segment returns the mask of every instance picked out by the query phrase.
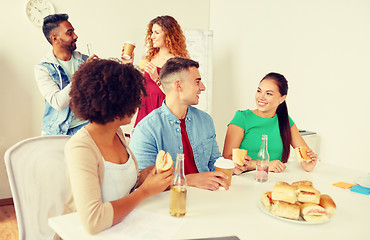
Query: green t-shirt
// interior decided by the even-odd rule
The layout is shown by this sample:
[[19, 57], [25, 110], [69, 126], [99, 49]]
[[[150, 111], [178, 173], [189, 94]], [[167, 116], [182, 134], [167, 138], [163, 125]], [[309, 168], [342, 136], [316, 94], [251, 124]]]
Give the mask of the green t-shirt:
[[[248, 154], [253, 160], [257, 160], [257, 155], [260, 149], [262, 135], [268, 135], [268, 151], [270, 156], [270, 160], [281, 160], [283, 150], [283, 146], [280, 134], [278, 118], [277, 114], [272, 118], [264, 118], [258, 116], [248, 109], [249, 110], [240, 111], [240, 110], [236, 112], [234, 117], [229, 124], [232, 124], [241, 127], [244, 131], [244, 135], [243, 139], [239, 148], [248, 150]], [[289, 122], [291, 127], [295, 124], [289, 116]]]

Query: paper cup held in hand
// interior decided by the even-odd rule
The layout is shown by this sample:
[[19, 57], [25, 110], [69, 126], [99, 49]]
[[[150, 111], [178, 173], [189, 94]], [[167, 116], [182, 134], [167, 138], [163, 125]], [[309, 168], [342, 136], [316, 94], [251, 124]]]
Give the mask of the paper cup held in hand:
[[233, 173], [234, 165], [232, 161], [228, 159], [223, 159], [225, 158], [221, 157], [217, 159], [214, 165], [215, 165], [215, 171], [219, 171], [224, 173], [229, 177], [226, 179], [224, 179], [228, 186], [232, 185], [231, 184], [232, 175]]
[[131, 59], [131, 57], [135, 47], [135, 43], [127, 41], [125, 42], [124, 43], [124, 51], [122, 57], [125, 59]]

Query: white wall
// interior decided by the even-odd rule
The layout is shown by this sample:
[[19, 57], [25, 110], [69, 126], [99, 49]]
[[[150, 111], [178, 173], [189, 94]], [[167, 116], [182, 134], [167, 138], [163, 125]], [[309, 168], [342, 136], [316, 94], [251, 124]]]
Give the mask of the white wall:
[[[370, 0], [313, 0], [309, 1], [295, 0], [272, 1], [268, 0], [231, 0], [227, 1], [215, 0], [163, 0], [159, 1], [143, 0], [134, 1], [110, 0], [104, 1], [94, 0], [52, 0], [58, 13], [68, 13], [78, 36], [78, 50], [86, 53], [86, 43], [92, 43], [93, 48], [100, 57], [119, 57], [123, 41], [130, 40], [137, 42], [136, 59], [140, 58], [143, 52], [143, 41], [148, 21], [159, 15], [169, 14], [175, 17], [183, 28], [209, 29], [214, 31], [214, 53], [213, 114], [219, 146], [222, 151], [227, 124], [232, 118], [236, 110], [256, 107], [253, 98], [259, 80], [269, 71], [276, 71], [286, 75], [290, 88], [287, 101], [290, 112], [298, 127], [317, 132], [321, 139], [320, 160], [370, 171], [370, 158], [364, 153], [369, 144], [370, 128], [368, 122], [370, 115], [370, 95], [368, 91], [370, 84], [368, 72], [370, 64], [370, 31], [368, 25], [370, 21]], [[33, 74], [33, 67], [45, 53], [49, 47], [39, 28], [35, 27], [29, 23], [25, 15], [25, 0], [8, 1], [1, 9], [0, 74], [1, 72], [0, 105], [0, 153], [2, 157], [6, 149], [22, 139], [39, 135], [44, 104], [36, 86]], [[3, 161], [0, 161], [0, 199], [10, 197]]]
[[365, 152], [370, 143], [370, 129], [369, 125], [370, 109], [370, 80], [369, 76], [370, 60], [370, 1], [362, 0], [347, 1], [343, 0], [281, 0], [277, 1], [263, 0], [235, 0], [225, 1], [211, 0], [210, 29], [214, 31], [214, 86], [213, 114], [221, 150], [223, 143], [227, 124], [233, 117], [236, 110], [240, 109], [255, 108], [254, 94], [261, 78], [269, 72], [274, 71], [284, 74], [289, 82], [289, 91], [287, 101], [290, 115], [300, 128], [317, 132], [321, 140], [320, 160], [370, 172], [370, 158]]
[[[39, 135], [41, 131], [41, 123], [44, 107], [44, 103], [36, 85], [34, 78], [33, 68], [48, 50], [50, 46], [44, 37], [41, 29], [32, 25], [27, 19], [25, 12], [26, 0], [9, 1], [1, 7], [0, 14], [1, 25], [0, 60], [1, 85], [0, 90], [0, 111], [3, 115], [0, 119], [0, 156], [4, 155], [6, 149], [23, 139]], [[57, 13], [68, 13], [72, 24], [79, 38], [77, 42], [77, 50], [87, 53], [86, 43], [91, 43], [96, 54], [103, 58], [114, 57], [120, 57], [123, 41], [128, 40], [136, 42], [137, 48], [135, 52], [137, 63], [143, 54], [144, 48], [144, 38], [149, 21], [159, 15], [173, 15], [183, 28], [209, 29], [209, 1], [186, 0], [188, 1], [172, 0], [151, 1], [147, 0], [128, 1], [118, 0], [82, 0], [78, 1], [68, 0], [52, 0]], [[0, 199], [11, 197], [3, 161], [0, 160]]]

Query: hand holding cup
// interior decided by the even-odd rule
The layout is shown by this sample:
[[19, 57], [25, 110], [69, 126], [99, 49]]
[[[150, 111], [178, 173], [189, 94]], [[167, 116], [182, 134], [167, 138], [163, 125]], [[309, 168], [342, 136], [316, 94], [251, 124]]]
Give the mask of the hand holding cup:
[[122, 52], [122, 58], [126, 59], [128, 59], [126, 60], [131, 59], [133, 52], [135, 48], [135, 43], [127, 41], [124, 44]]
[[124, 44], [124, 45], [122, 50], [121, 59], [124, 64], [130, 63], [132, 64], [134, 59], [134, 55], [135, 43], [126, 41]]
[[231, 181], [234, 168], [234, 165], [232, 161], [228, 159], [223, 159], [225, 158], [221, 157], [217, 159], [215, 163], [215, 171], [217, 171], [225, 173], [227, 175], [227, 179], [224, 179], [224, 180], [229, 187], [231, 185]]

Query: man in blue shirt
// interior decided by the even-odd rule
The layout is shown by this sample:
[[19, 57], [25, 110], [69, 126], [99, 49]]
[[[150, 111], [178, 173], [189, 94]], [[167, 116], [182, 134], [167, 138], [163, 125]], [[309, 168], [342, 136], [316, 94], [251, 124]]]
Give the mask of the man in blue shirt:
[[185, 172], [188, 184], [187, 185], [205, 189], [216, 190], [221, 186], [228, 190], [228, 186], [222, 178], [227, 178], [226, 174], [221, 172], [215, 171], [214, 163], [221, 155], [219, 151], [215, 137], [216, 137], [213, 121], [210, 115], [192, 106], [199, 104], [199, 94], [206, 89], [201, 80], [198, 68], [199, 64], [193, 60], [182, 58], [171, 58], [166, 63], [161, 70], [159, 77], [166, 97], [161, 107], [154, 110], [143, 119], [139, 123], [133, 131], [130, 142], [130, 147], [135, 156], [138, 161], [139, 169], [143, 169], [151, 165], [155, 164], [157, 154], [161, 150], [168, 151], [174, 160], [178, 153], [184, 153], [185, 157]]

